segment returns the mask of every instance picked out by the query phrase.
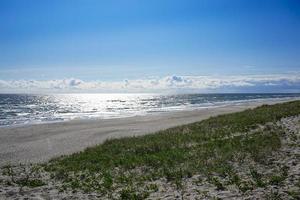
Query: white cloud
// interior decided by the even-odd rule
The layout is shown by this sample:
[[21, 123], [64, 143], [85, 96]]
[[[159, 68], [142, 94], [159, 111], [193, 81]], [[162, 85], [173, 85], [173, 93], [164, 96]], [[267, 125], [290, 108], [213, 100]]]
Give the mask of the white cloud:
[[255, 89], [264, 88], [267, 92], [269, 87], [271, 89], [281, 88], [283, 90], [286, 88], [295, 90], [299, 92], [300, 80], [300, 75], [298, 72], [293, 74], [258, 75], [228, 76], [168, 76], [160, 78], [139, 79], [109, 82], [110, 81], [85, 81], [75, 78], [55, 80], [0, 80], [0, 92], [152, 92], [175, 91], [200, 91], [204, 92], [215, 91], [243, 91], [243, 89]]

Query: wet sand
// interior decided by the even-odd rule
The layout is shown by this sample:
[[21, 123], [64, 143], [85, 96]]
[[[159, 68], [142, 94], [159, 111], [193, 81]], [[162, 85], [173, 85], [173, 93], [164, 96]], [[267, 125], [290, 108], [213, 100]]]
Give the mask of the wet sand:
[[265, 104], [271, 104], [289, 101], [276, 99], [260, 102], [247, 102], [234, 105], [230, 105], [214, 108], [208, 108], [189, 111], [179, 111], [141, 116], [113, 119], [75, 120], [67, 122], [31, 125], [16, 127], [10, 127], [0, 128], [0, 165], [23, 163], [33, 163], [46, 161], [54, 157], [73, 153], [84, 150], [85, 148], [99, 144], [110, 138], [122, 137], [149, 134], [161, 130], [180, 125], [199, 121], [217, 115], [241, 111], [249, 108], [253, 108]]

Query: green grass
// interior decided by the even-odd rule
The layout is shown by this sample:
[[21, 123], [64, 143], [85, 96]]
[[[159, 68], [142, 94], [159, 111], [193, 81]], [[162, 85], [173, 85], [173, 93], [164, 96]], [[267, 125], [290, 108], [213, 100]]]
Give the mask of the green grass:
[[16, 183], [21, 186], [34, 187], [39, 187], [44, 185], [46, 184], [42, 181], [38, 179], [29, 180], [21, 179], [23, 180], [18, 180]]
[[[60, 157], [52, 160], [46, 164], [46, 170], [52, 173], [53, 178], [59, 179], [64, 183], [66, 188], [78, 188], [87, 191], [96, 191], [104, 194], [119, 187], [127, 186], [119, 193], [126, 199], [130, 193], [132, 198], [137, 199], [147, 196], [148, 190], [136, 194], [131, 191], [137, 190], [136, 185], [142, 186], [144, 183], [158, 179], [163, 178], [180, 186], [180, 181], [195, 174], [204, 174], [209, 177], [213, 172], [225, 177], [233, 174], [230, 162], [244, 162], [245, 158], [250, 158], [259, 163], [264, 163], [264, 156], [281, 147], [280, 137], [281, 131], [279, 127], [275, 128], [269, 127], [264, 130], [258, 130], [250, 134], [245, 133], [269, 122], [274, 122], [284, 117], [293, 116], [300, 114], [300, 101], [295, 101], [286, 103], [273, 105], [271, 106], [267, 105], [237, 113], [222, 115], [199, 122], [172, 128], [152, 134], [144, 136], [115, 139], [109, 140], [102, 144], [72, 155]], [[255, 180], [259, 186], [263, 186], [258, 173], [252, 172]], [[219, 190], [224, 189], [222, 184], [215, 178], [214, 182]], [[242, 182], [236, 175], [231, 177], [233, 182]]]

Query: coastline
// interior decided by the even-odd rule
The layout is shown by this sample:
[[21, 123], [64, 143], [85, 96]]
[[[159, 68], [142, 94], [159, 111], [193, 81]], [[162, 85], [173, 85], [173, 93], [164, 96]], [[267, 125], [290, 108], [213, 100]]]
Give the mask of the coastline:
[[[129, 137], [112, 140], [86, 149], [80, 152], [56, 158], [47, 162], [34, 164], [7, 165], [0, 168], [0, 199], [120, 199], [243, 199], [297, 199], [299, 195], [299, 156], [300, 122], [300, 100], [289, 102], [262, 106], [240, 112], [219, 115], [202, 121], [175, 127], [140, 137]], [[243, 107], [255, 106], [247, 104]]]
[[186, 111], [175, 111], [163, 113], [156, 113], [148, 115], [124, 118], [104, 119], [78, 120], [74, 120], [66, 122], [30, 125], [14, 127], [6, 127], [0, 128], [0, 166], [5, 164], [30, 163], [44, 162], [54, 157], [71, 154], [85, 149], [85, 148], [99, 144], [110, 138], [114, 138], [141, 135], [152, 133], [172, 127], [195, 122], [217, 115], [241, 111], [259, 106], [263, 104], [275, 104], [297, 99], [272, 99], [272, 100], [256, 102], [247, 102], [219, 107], [208, 108]]
[[[21, 119], [17, 116], [21, 116], [29, 114], [28, 112], [23, 113], [21, 110], [17, 112], [13, 111], [16, 117], [10, 116], [9, 118], [3, 117], [8, 109], [7, 109], [2, 113], [3, 115], [0, 121], [0, 128], [8, 128], [23, 127], [27, 126], [44, 124], [61, 123], [72, 121], [76, 121], [80, 120], [84, 121], [89, 120], [102, 120], [123, 118], [134, 117], [139, 117], [149, 115], [157, 115], [166, 113], [188, 111], [199, 110], [208, 108], [212, 108], [244, 104], [249, 103], [268, 103], [274, 101], [285, 101], [300, 100], [300, 96], [278, 97], [253, 98], [234, 100], [224, 100], [203, 102], [198, 104], [187, 104], [183, 103], [182, 105], [170, 106], [167, 105], [163, 107], [157, 108], [143, 108], [138, 111], [138, 110], [127, 112], [120, 113], [116, 113], [111, 115], [100, 114], [107, 111], [95, 112], [76, 112], [70, 111], [70, 114], [66, 114], [70, 117], [55, 116], [46, 116], [38, 114], [34, 117], [33, 115]], [[57, 111], [53, 110], [54, 114]], [[14, 110], [16, 108], [10, 108]], [[224, 95], [222, 94], [216, 94], [219, 95]]]

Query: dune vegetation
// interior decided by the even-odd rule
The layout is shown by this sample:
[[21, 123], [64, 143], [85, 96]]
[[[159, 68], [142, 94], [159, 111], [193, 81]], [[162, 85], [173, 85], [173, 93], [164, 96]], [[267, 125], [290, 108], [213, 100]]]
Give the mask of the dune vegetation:
[[[237, 113], [223, 115], [215, 117], [199, 122], [173, 128], [149, 135], [143, 136], [109, 140], [102, 144], [95, 147], [89, 148], [82, 152], [52, 160], [45, 169], [53, 173], [54, 177], [63, 180], [65, 187], [78, 188], [88, 191], [92, 190], [107, 193], [119, 187], [126, 186], [122, 194], [127, 192], [133, 195], [132, 191], [141, 190], [141, 186], [148, 182], [159, 179], [164, 178], [168, 181], [173, 182], [178, 188], [182, 187], [180, 182], [187, 177], [191, 177], [196, 174], [204, 174], [209, 178], [212, 174], [216, 173], [222, 176], [229, 176], [230, 180], [241, 186], [240, 190], [247, 190], [249, 186], [239, 184], [242, 180], [235, 174], [231, 162], [243, 162], [250, 157], [256, 162], [265, 163], [265, 156], [281, 147], [280, 139], [282, 132], [281, 127], [266, 126], [262, 128], [259, 127], [269, 122], [275, 122], [285, 117], [297, 115], [300, 113], [300, 101], [286, 103], [269, 106], [265, 105], [258, 108]], [[150, 189], [156, 190], [157, 188], [150, 184], [150, 188], [147, 183], [141, 195], [146, 197]], [[213, 179], [212, 181], [221, 189], [223, 186], [218, 181]]]

